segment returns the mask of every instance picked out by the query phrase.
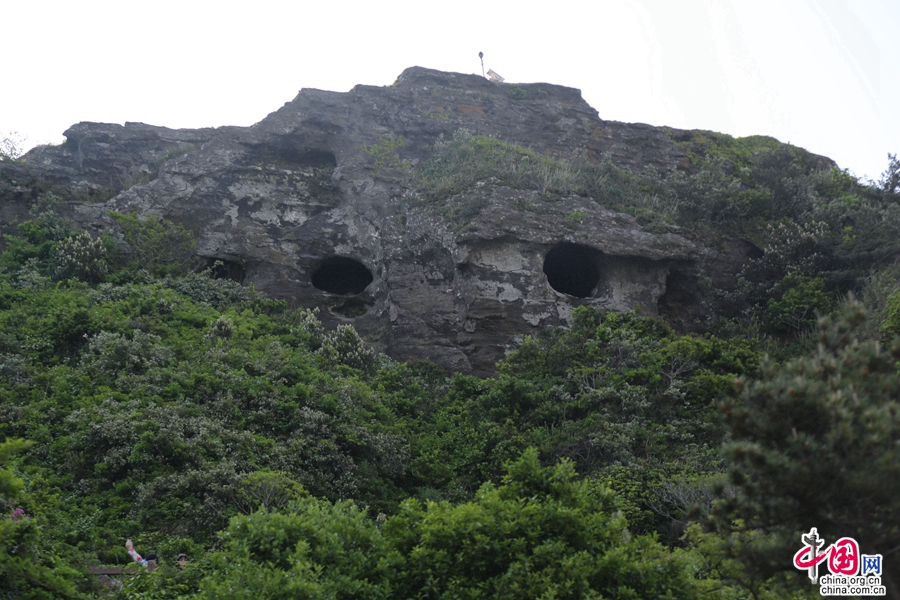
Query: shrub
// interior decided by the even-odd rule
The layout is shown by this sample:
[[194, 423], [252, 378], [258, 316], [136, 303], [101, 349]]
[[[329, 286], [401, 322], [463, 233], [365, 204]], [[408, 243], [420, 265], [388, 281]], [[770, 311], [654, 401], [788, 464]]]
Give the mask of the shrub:
[[0, 597], [27, 600], [40, 600], [63, 597], [76, 597], [74, 582], [78, 574], [75, 570], [64, 565], [62, 560], [53, 551], [42, 531], [38, 519], [16, 508], [16, 501], [23, 501], [24, 482], [8, 468], [14, 455], [27, 449], [32, 443], [21, 440], [6, 440], [0, 443]]
[[384, 580], [384, 572], [391, 559], [375, 525], [351, 502], [330, 503], [309, 497], [293, 505], [289, 514], [271, 513], [260, 510], [251, 515], [234, 517], [221, 538], [225, 549], [212, 555], [210, 572], [201, 583], [201, 590], [197, 598], [237, 598], [258, 599], [319, 598], [338, 599], [361, 598], [394, 598], [390, 587]]
[[71, 277], [90, 283], [96, 283], [102, 280], [108, 271], [105, 259], [106, 251], [103, 241], [99, 238], [95, 238], [85, 231], [77, 236], [71, 237], [57, 244], [56, 249], [56, 258], [57, 262], [56, 277], [60, 279], [65, 279]]
[[789, 275], [784, 278], [779, 286], [781, 293], [780, 298], [769, 298], [766, 313], [769, 330], [778, 333], [796, 333], [811, 327], [817, 322], [818, 316], [829, 313], [833, 307], [833, 301], [830, 295], [826, 293], [823, 280], [819, 278], [807, 277], [796, 275]]
[[377, 368], [379, 361], [378, 354], [366, 347], [356, 330], [351, 325], [340, 325], [333, 331], [325, 334], [320, 348], [315, 353], [324, 358], [328, 364], [342, 364], [370, 374]]
[[234, 500], [238, 510], [245, 514], [251, 514], [260, 509], [266, 512], [282, 510], [290, 504], [309, 496], [306, 490], [286, 473], [266, 470], [260, 470], [247, 474], [242, 477]]
[[155, 215], [148, 215], [141, 217], [135, 214], [126, 215], [112, 211], [109, 215], [121, 231], [128, 251], [121, 257], [128, 269], [135, 272], [142, 269], [157, 277], [184, 275], [189, 270], [196, 244], [192, 234], [180, 224], [176, 224], [166, 221]]
[[499, 488], [486, 483], [471, 502], [460, 504], [406, 501], [397, 516], [389, 518], [382, 529], [385, 539], [405, 559], [393, 586], [398, 597], [443, 597], [449, 593], [459, 598], [640, 598], [689, 597], [693, 586], [683, 564], [648, 536], [631, 537], [611, 491], [577, 480], [572, 463], [565, 461], [551, 467], [541, 467], [535, 450], [529, 450], [508, 466], [508, 472]]
[[104, 381], [113, 381], [124, 376], [142, 374], [150, 369], [163, 366], [171, 360], [171, 352], [159, 344], [161, 338], [134, 329], [130, 340], [126, 335], [110, 332], [101, 332], [89, 338], [88, 344], [82, 360], [82, 365], [92, 376]]
[[367, 147], [364, 151], [374, 159], [374, 166], [377, 168], [408, 168], [409, 164], [398, 157], [397, 150], [404, 146], [404, 141], [402, 137], [396, 138], [388, 134], [381, 134], [378, 142]]
[[294, 503], [286, 514], [258, 511], [251, 515], [235, 517], [221, 537], [225, 547], [212, 557], [212, 570], [202, 583], [199, 598], [237, 597], [268, 598], [316, 597], [323, 598], [681, 598], [693, 596], [695, 584], [687, 564], [647, 536], [631, 537], [611, 491], [577, 480], [570, 462], [542, 469], [533, 450], [511, 463], [501, 486], [484, 485], [473, 501], [461, 504], [407, 501], [395, 517], [380, 516], [373, 522], [351, 502], [330, 503], [309, 498]]
[[199, 303], [219, 308], [240, 303], [260, 300], [258, 293], [251, 287], [246, 287], [230, 279], [215, 279], [209, 269], [199, 273], [188, 273], [179, 277], [168, 277], [161, 282], [166, 286], [178, 292]]

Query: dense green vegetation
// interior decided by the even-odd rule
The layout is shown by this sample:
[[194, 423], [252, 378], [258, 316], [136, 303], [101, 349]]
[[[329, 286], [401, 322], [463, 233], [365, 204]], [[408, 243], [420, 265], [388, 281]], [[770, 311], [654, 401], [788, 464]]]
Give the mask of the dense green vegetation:
[[[645, 223], [714, 244], [726, 233], [752, 239], [765, 253], [748, 266], [737, 289], [722, 293], [712, 335], [683, 335], [654, 318], [579, 309], [569, 330], [553, 329], [524, 341], [488, 379], [446, 373], [430, 363], [398, 363], [367, 348], [351, 326], [325, 332], [312, 311], [293, 311], [236, 283], [192, 271], [190, 234], [157, 219], [113, 214], [123, 242], [82, 232], [55, 214], [59, 200], [48, 194], [0, 255], [0, 546], [0, 597], [247, 598], [785, 598], [818, 594], [789, 562], [802, 533], [815, 525], [826, 539], [855, 535], [864, 552], [885, 554], [885, 580], [900, 582], [894, 549], [898, 544], [900, 296], [894, 258], [900, 225], [896, 158], [878, 184], [864, 185], [840, 170], [816, 171], [804, 152], [763, 139], [741, 143], [715, 138], [690, 150], [700, 163], [692, 174], [631, 174], [610, 165], [569, 165], [499, 141], [463, 133], [437, 146], [434, 157], [416, 170], [422, 202], [464, 222], [481, 181], [542, 190], [548, 207], [561, 195], [577, 193], [635, 215]], [[126, 535], [142, 553], [159, 553], [161, 569], [125, 578], [123, 587], [103, 588], [88, 567], [127, 564]], [[192, 557], [183, 571], [173, 563], [180, 551]], [[849, 290], [862, 301], [847, 304]]]
[[720, 512], [712, 516], [714, 528], [738, 540], [748, 530], [755, 534], [752, 540], [744, 539], [728, 548], [729, 553], [760, 573], [771, 575], [797, 550], [797, 537], [791, 533], [802, 530], [807, 523], [815, 523], [820, 533], [833, 540], [843, 536], [853, 537], [863, 548], [879, 548], [888, 562], [884, 577], [889, 588], [897, 589], [899, 568], [889, 552], [900, 544], [900, 480], [896, 476], [900, 463], [900, 444], [896, 441], [900, 423], [900, 337], [880, 342], [860, 337], [867, 314], [858, 304], [850, 303], [841, 314], [820, 321], [817, 351], [779, 365], [770, 360], [763, 361], [759, 380], [738, 383], [739, 396], [729, 399], [723, 408], [733, 433], [725, 449], [731, 465], [734, 493], [719, 505]]

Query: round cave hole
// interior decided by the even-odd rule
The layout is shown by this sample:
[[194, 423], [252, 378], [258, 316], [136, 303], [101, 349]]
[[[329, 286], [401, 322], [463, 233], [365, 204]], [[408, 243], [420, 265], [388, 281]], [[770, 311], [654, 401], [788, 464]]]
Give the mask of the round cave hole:
[[354, 259], [343, 257], [332, 257], [324, 260], [318, 268], [312, 273], [311, 282], [316, 288], [329, 293], [344, 295], [361, 293], [373, 280], [373, 275], [365, 265]]
[[591, 248], [574, 244], [566, 243], [553, 248], [546, 255], [543, 266], [543, 270], [551, 287], [558, 292], [569, 295], [582, 298], [591, 296], [600, 279], [600, 272]]

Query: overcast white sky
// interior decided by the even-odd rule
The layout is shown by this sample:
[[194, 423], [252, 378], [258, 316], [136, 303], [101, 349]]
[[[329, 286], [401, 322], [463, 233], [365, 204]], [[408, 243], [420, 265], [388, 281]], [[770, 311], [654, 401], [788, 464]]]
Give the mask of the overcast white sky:
[[717, 131], [737, 136], [766, 134], [830, 157], [858, 176], [877, 178], [887, 165], [887, 152], [900, 153], [900, 0], [557, 0], [533, 3], [458, 0], [438, 3], [423, 1], [202, 1], [0, 0], [0, 27], [4, 57], [0, 74], [0, 136], [14, 131], [28, 136], [28, 143], [62, 142], [62, 131], [78, 121], [140, 122], [177, 128], [252, 124], [292, 99], [301, 87], [346, 91], [356, 84], [389, 85], [404, 68], [415, 65], [463, 73], [480, 73], [479, 50], [485, 53], [485, 64], [513, 82], [549, 82], [578, 88], [603, 119]]

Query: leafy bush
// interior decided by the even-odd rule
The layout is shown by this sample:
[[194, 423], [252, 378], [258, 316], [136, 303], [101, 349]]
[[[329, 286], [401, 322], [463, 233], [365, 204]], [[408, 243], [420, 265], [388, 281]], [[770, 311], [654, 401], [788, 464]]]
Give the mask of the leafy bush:
[[105, 259], [106, 251], [103, 241], [99, 238], [95, 238], [87, 232], [83, 232], [77, 236], [71, 237], [57, 244], [56, 251], [56, 258], [58, 265], [56, 271], [57, 278], [62, 279], [73, 277], [82, 281], [95, 283], [101, 281], [108, 270]]
[[330, 364], [342, 364], [372, 375], [378, 366], [379, 358], [377, 354], [365, 346], [355, 329], [348, 325], [340, 325], [333, 331], [325, 334], [322, 339], [321, 344], [316, 353]]
[[535, 451], [530, 449], [508, 467], [508, 472], [499, 488], [486, 483], [471, 502], [461, 504], [406, 502], [397, 516], [388, 519], [381, 531], [403, 558], [395, 588], [400, 597], [442, 597], [450, 592], [458, 597], [481, 598], [516, 598], [529, 597], [580, 598], [689, 597], [693, 586], [684, 564], [648, 537], [631, 537], [611, 491], [592, 486], [586, 481], [577, 482], [572, 463], [564, 461], [550, 468], [541, 468]]
[[819, 315], [830, 313], [833, 305], [833, 299], [826, 293], [823, 279], [788, 275], [779, 284], [781, 295], [779, 299], [769, 298], [766, 314], [770, 331], [776, 332], [799, 332], [814, 326]]
[[101, 332], [91, 337], [83, 354], [81, 365], [85, 372], [98, 381], [112, 383], [119, 379], [126, 379], [130, 375], [141, 375], [152, 369], [165, 366], [171, 359], [171, 353], [159, 344], [160, 337], [134, 330], [130, 339], [122, 334], [107, 332]]
[[252, 287], [246, 287], [230, 279], [217, 279], [213, 277], [211, 271], [206, 270], [200, 273], [187, 273], [179, 277], [169, 277], [163, 280], [164, 285], [182, 294], [199, 303], [215, 307], [223, 307], [244, 302], [259, 301], [260, 297]]
[[309, 495], [305, 489], [295, 481], [287, 473], [262, 470], [247, 474], [241, 479], [238, 490], [235, 496], [235, 504], [240, 511], [246, 514], [251, 514], [261, 509], [266, 512], [277, 511], [285, 508], [290, 504], [296, 502]]
[[75, 232], [74, 223], [58, 216], [58, 210], [62, 203], [62, 199], [49, 192], [44, 198], [28, 210], [34, 219], [18, 224], [19, 236], [3, 236], [7, 247], [0, 257], [0, 269], [10, 273], [28, 265], [30, 270], [46, 277], [53, 277], [56, 269], [56, 244], [73, 236]]
[[404, 141], [402, 137], [396, 138], [388, 134], [382, 134], [379, 138], [378, 142], [365, 148], [365, 152], [374, 159], [374, 166], [377, 168], [408, 168], [409, 164], [400, 160], [396, 150], [404, 146]]
[[195, 598], [251, 598], [255, 599], [296, 598], [392, 598], [391, 587], [382, 579], [390, 558], [377, 528], [351, 501], [332, 503], [310, 498], [297, 502], [289, 514], [271, 513], [261, 510], [251, 515], [235, 517], [222, 535], [224, 549], [211, 557], [209, 574], [201, 583], [201, 591]]
[[473, 501], [464, 504], [405, 502], [397, 516], [370, 521], [353, 503], [305, 499], [294, 504], [288, 514], [260, 512], [234, 518], [223, 536], [225, 548], [212, 557], [213, 570], [201, 583], [199, 598], [240, 597], [267, 598], [307, 597], [336, 598], [408, 598], [421, 597], [512, 598], [533, 597], [582, 598], [689, 597], [695, 587], [687, 564], [648, 537], [631, 538], [610, 491], [577, 480], [572, 464], [564, 462], [552, 468], [542, 468], [532, 450], [510, 465], [502, 486], [484, 485]]
[[9, 468], [13, 455], [25, 451], [31, 444], [22, 440], [6, 440], [0, 443], [0, 534], [0, 594], [5, 597], [27, 600], [39, 600], [63, 597], [76, 597], [75, 582], [79, 573], [67, 565], [47, 542], [37, 518], [30, 515], [20, 508], [17, 501], [27, 505], [29, 500], [23, 497], [24, 480], [15, 476]]
[[136, 271], [143, 269], [155, 277], [175, 276], [184, 275], [190, 268], [196, 243], [192, 234], [181, 225], [165, 221], [156, 215], [147, 215], [140, 217], [136, 214], [126, 214], [111, 212], [109, 215], [121, 231], [128, 250], [119, 257], [124, 262], [129, 270]]
[[86, 343], [89, 336], [99, 332], [98, 315], [89, 309], [89, 302], [83, 284], [59, 284], [55, 287], [43, 286], [39, 288], [14, 288], [7, 282], [0, 280], [0, 288], [4, 293], [6, 305], [0, 316], [0, 349], [19, 355], [36, 364], [47, 366], [73, 359]]

